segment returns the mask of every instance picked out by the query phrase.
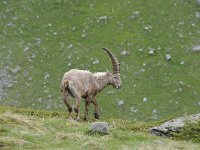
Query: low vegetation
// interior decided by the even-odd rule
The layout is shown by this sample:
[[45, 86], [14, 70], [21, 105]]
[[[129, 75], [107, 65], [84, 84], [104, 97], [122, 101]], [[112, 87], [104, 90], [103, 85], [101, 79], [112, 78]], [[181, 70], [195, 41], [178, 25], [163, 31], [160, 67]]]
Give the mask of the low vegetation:
[[169, 150], [172, 149], [177, 150], [181, 149], [190, 150], [200, 149], [200, 143], [194, 143], [190, 141], [178, 141], [170, 139], [166, 139], [152, 135], [148, 132], [147, 128], [159, 124], [159, 122], [153, 122], [149, 123], [133, 121], [111, 119], [107, 120], [100, 120], [109, 122], [110, 126], [109, 133], [105, 135], [89, 132], [89, 127], [94, 120], [77, 122], [68, 120], [66, 114], [58, 112], [42, 111], [31, 110], [25, 109], [19, 109], [7, 107], [0, 107], [0, 149], [36, 149], [67, 149], [82, 150], [87, 149], [91, 150], [96, 149], [125, 149], [129, 150], [136, 149], [142, 150], [146, 149], [150, 150], [163, 149]]
[[181, 140], [194, 141], [192, 142], [200, 143], [200, 120], [196, 123], [192, 123], [188, 122], [185, 127], [184, 127], [180, 133], [174, 134], [174, 139]]

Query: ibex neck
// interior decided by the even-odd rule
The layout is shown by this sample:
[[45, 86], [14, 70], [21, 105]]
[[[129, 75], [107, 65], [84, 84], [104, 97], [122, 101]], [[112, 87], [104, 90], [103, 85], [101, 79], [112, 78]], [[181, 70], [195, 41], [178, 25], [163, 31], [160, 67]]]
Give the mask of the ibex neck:
[[99, 73], [95, 73], [94, 75], [96, 79], [98, 86], [98, 91], [100, 91], [106, 87], [110, 84], [110, 80], [107, 72], [101, 72]]

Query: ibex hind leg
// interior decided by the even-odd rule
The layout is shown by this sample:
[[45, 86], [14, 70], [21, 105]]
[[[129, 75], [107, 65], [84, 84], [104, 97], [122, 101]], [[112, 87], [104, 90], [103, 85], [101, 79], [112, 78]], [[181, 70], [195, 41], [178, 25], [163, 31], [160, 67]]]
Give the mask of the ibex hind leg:
[[65, 93], [62, 95], [64, 95], [63, 100], [68, 109], [69, 117], [68, 115], [69, 119], [72, 119], [72, 106], [70, 105], [68, 93], [66, 90]]
[[78, 121], [80, 120], [80, 113], [79, 108], [80, 110], [81, 95], [80, 97], [79, 92], [77, 92], [76, 88], [75, 88], [72, 86], [69, 87], [70, 95], [74, 97], [76, 102], [74, 109], [75, 114], [76, 116], [75, 120]]
[[88, 119], [88, 114], [90, 103], [90, 98], [88, 96], [85, 100], [85, 107], [84, 120], [87, 121]]
[[74, 109], [76, 117], [75, 119], [76, 121], [80, 121], [80, 107], [81, 97], [77, 96], [76, 98], [75, 96], [76, 102]]

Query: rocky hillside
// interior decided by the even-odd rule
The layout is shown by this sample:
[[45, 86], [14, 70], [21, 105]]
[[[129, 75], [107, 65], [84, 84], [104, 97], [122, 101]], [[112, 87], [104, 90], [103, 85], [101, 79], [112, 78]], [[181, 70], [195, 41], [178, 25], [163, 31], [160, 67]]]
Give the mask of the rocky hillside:
[[156, 0], [152, 1], [140, 0], [109, 1], [105, 0], [98, 1], [84, 0], [86, 1], [74, 0], [36, 0], [32, 1], [22, 0], [15, 1], [9, 0], [2, 0], [0, 3], [0, 104], [5, 105], [38, 109], [65, 110], [60, 94], [59, 85], [64, 72], [74, 68], [89, 70], [93, 72], [111, 70], [111, 63], [108, 57], [100, 48], [107, 47], [114, 52], [121, 62], [121, 71], [123, 82], [123, 89], [116, 91], [110, 87], [105, 90], [97, 97], [101, 109], [101, 113], [104, 118], [108, 118], [112, 117], [117, 118], [148, 120], [162, 119], [171, 116], [180, 116], [187, 114], [199, 113], [200, 103], [199, 97], [200, 93], [199, 79], [200, 73], [199, 48], [200, 50], [200, 6], [196, 0]]

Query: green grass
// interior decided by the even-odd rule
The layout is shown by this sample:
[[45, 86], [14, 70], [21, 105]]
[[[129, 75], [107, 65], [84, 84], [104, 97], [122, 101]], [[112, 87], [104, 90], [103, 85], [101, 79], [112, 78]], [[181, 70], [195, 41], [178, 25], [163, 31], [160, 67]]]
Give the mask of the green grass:
[[157, 149], [173, 149], [194, 150], [200, 148], [200, 143], [193, 143], [190, 141], [177, 141], [154, 136], [149, 133], [147, 129], [150, 127], [158, 124], [158, 122], [147, 122], [149, 123], [135, 121], [131, 121], [118, 119], [100, 120], [109, 122], [110, 126], [109, 134], [103, 135], [96, 133], [89, 132], [89, 127], [93, 121], [91, 120], [87, 122], [82, 121], [80, 122], [73, 121], [69, 121], [64, 114], [57, 112], [53, 115], [51, 111], [43, 111], [23, 109], [19, 109], [8, 107], [0, 107], [0, 148], [16, 150], [27, 149], [72, 149], [76, 150], [83, 149], [105, 149], [103, 150], [111, 149], [140, 149], [138, 150], [146, 149], [150, 150]]
[[[184, 114], [190, 114], [199, 112], [199, 98], [200, 90], [199, 83], [200, 69], [199, 54], [191, 52], [192, 47], [199, 44], [200, 33], [200, 21], [195, 15], [200, 9], [195, 0], [156, 0], [152, 1], [140, 0], [108, 1], [104, 0], [98, 1], [84, 0], [86, 1], [74, 0], [48, 0], [44, 1], [36, 0], [32, 1], [22, 0], [15, 1], [14, 0], [0, 1], [0, 70], [7, 70], [8, 74], [12, 76], [14, 82], [12, 87], [3, 89], [8, 95], [0, 99], [1, 105], [10, 105], [18, 107], [22, 107], [38, 109], [47, 109], [64, 111], [65, 107], [62, 101], [59, 89], [59, 85], [64, 73], [72, 68], [76, 68], [93, 71], [93, 72], [111, 70], [111, 63], [108, 57], [100, 48], [107, 47], [114, 52], [121, 62], [121, 71], [123, 83], [123, 87], [120, 91], [115, 90], [110, 87], [106, 89], [97, 97], [100, 107], [102, 108], [101, 115], [104, 119], [112, 117], [116, 118], [136, 120], [147, 120], [162, 119], [174, 116], [180, 116]], [[166, 63], [165, 55], [169, 49], [172, 60]], [[148, 51], [149, 48], [155, 48], [156, 52], [155, 56], [149, 56]], [[125, 104], [121, 108], [117, 104], [118, 99], [123, 100]], [[15, 68], [20, 65], [20, 70], [16, 73], [12, 73], [11, 69]], [[123, 50], [127, 50], [130, 54], [127, 56], [120, 55]], [[99, 58], [99, 64], [92, 64], [94, 58]], [[131, 107], [135, 108], [138, 112], [130, 112]], [[149, 99], [145, 104], [143, 98]], [[152, 28], [145, 30], [150, 25]], [[182, 66], [181, 61], [185, 61]]]
[[200, 119], [198, 122], [194, 123], [188, 122], [184, 127], [180, 133], [174, 134], [174, 139], [183, 140], [189, 140], [195, 142], [200, 143]]

